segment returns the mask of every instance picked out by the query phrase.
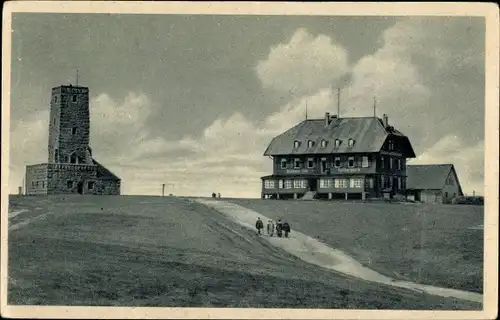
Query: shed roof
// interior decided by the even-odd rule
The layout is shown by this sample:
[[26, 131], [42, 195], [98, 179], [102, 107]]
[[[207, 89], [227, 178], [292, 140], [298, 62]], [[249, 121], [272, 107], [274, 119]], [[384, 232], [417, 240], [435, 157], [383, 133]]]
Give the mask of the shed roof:
[[92, 159], [93, 163], [97, 166], [97, 178], [104, 180], [108, 180], [121, 181], [121, 179], [94, 159], [93, 157]]
[[407, 189], [415, 189], [419, 190], [428, 189], [441, 190], [444, 186], [446, 180], [450, 173], [454, 174], [461, 193], [461, 187], [455, 170], [453, 164], [429, 164], [427, 165], [407, 165], [406, 171], [407, 175]]
[[[409, 140], [404, 134], [392, 127], [385, 128], [383, 124], [382, 119], [373, 117], [348, 117], [344, 118], [333, 118], [327, 126], [325, 119], [317, 119], [305, 120], [284, 132], [273, 139], [264, 153], [265, 156], [292, 154], [320, 154], [343, 153], [376, 152], [380, 151], [388, 136], [393, 136], [399, 138], [406, 146], [407, 151], [407, 156], [411, 158], [415, 156]], [[294, 141], [300, 141], [299, 148], [294, 148]], [[336, 148], [335, 143], [336, 138], [340, 140], [340, 146]], [[322, 147], [321, 141], [326, 140], [326, 147]], [[353, 139], [354, 144], [349, 146], [349, 139]], [[314, 141], [313, 146], [309, 147], [308, 141]]]

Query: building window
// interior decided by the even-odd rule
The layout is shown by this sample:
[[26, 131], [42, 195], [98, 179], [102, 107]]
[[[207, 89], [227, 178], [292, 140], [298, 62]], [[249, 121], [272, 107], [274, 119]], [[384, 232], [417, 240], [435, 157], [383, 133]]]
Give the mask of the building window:
[[363, 178], [351, 178], [350, 181], [350, 188], [362, 188], [364, 183], [364, 182]]
[[286, 169], [287, 167], [287, 160], [285, 159], [281, 159], [281, 169]]
[[73, 131], [71, 131], [74, 136], [77, 132], [77, 127], [73, 127], [71, 130]]
[[367, 178], [368, 186], [368, 188], [373, 189], [374, 187], [374, 180], [371, 176], [370, 178]]
[[296, 189], [302, 188], [302, 189], [307, 187], [307, 181], [303, 179], [297, 179], [293, 181], [294, 185], [294, 188], [298, 188]]
[[296, 158], [295, 160], [294, 158], [294, 169], [300, 169], [300, 159]]
[[340, 157], [335, 157], [334, 160], [334, 166], [335, 168], [339, 168], [341, 164], [341, 160]]
[[355, 166], [354, 157], [348, 157], [348, 166], [349, 168], [353, 168]]
[[72, 189], [73, 187], [73, 181], [69, 180], [67, 182], [67, 187], [68, 189]]
[[397, 167], [398, 170], [401, 170], [401, 163], [400, 159], [396, 159]]
[[56, 104], [58, 99], [57, 96], [54, 96], [54, 101]]
[[279, 180], [278, 183], [278, 187], [279, 189], [283, 189], [284, 183], [284, 181], [283, 180]]
[[308, 142], [308, 148], [312, 148], [314, 145], [314, 141], [310, 140]]
[[[88, 184], [88, 190], [93, 190], [94, 188], [94, 183], [93, 181], [89, 181]], [[266, 181], [267, 183], [267, 180]]]
[[327, 143], [327, 141], [326, 140], [322, 140], [321, 143], [321, 147], [324, 148], [326, 147]]
[[309, 158], [307, 164], [308, 168], [313, 168], [314, 166], [314, 162], [313, 158]]
[[265, 179], [264, 184], [265, 189], [274, 189], [276, 186], [276, 181], [274, 180], [266, 180]]
[[333, 179], [320, 179], [320, 188], [331, 188], [333, 185]]
[[398, 186], [397, 184], [397, 189], [400, 190], [402, 189], [402, 181], [401, 177], [398, 177], [397, 180]]
[[385, 166], [385, 159], [382, 155], [380, 159], [381, 168], [383, 169]]
[[35, 182], [33, 180], [32, 182], [32, 188], [36, 187], [35, 186]]
[[362, 159], [362, 167], [365, 168], [369, 167], [369, 161], [368, 156], [363, 156]]
[[71, 153], [70, 159], [70, 163], [73, 164], [77, 164], [78, 162], [78, 158], [76, 154], [77, 153], [73, 153], [72, 155]]
[[77, 96], [76, 95], [72, 95], [72, 102], [77, 102]]
[[337, 139], [335, 139], [335, 147], [338, 148], [340, 146], [341, 142], [341, 140]]
[[56, 117], [54, 117], [53, 120], [53, 124], [55, 127], [56, 123]]
[[42, 183], [42, 188], [45, 188], [45, 181], [40, 182]]
[[353, 139], [349, 139], [348, 142], [348, 144], [351, 148], [354, 144], [355, 140]]
[[294, 147], [295, 149], [299, 148], [300, 144], [300, 141], [295, 140], [294, 143]]
[[389, 169], [392, 170], [393, 168], [393, 161], [394, 159], [390, 157], [388, 158], [389, 164]]
[[55, 158], [55, 162], [59, 162], [59, 153], [58, 149], [55, 149], [54, 152], [55, 153], [54, 158]]
[[292, 180], [285, 180], [284, 184], [284, 188], [287, 189], [291, 189], [293, 185], [292, 184]]
[[333, 180], [335, 181], [335, 188], [347, 188], [348, 186], [348, 184], [349, 180], [347, 179], [337, 179]]

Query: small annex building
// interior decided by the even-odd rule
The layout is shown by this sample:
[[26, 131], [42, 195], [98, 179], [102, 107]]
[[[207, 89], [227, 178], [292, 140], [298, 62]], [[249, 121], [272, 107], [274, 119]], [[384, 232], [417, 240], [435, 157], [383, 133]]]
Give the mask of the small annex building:
[[407, 175], [407, 198], [411, 200], [418, 201], [425, 203], [451, 203], [454, 197], [463, 196], [463, 192], [455, 169], [453, 164], [430, 164], [426, 165], [407, 165], [406, 171]]

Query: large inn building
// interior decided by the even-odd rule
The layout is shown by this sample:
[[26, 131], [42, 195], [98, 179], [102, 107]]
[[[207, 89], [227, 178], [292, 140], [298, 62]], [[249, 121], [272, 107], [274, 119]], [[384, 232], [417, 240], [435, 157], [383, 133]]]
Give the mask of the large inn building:
[[410, 158], [415, 158], [415, 154], [408, 137], [390, 125], [386, 115], [381, 119], [377, 117], [350, 117], [342, 118], [326, 113], [324, 118], [305, 120], [274, 138], [263, 155], [273, 158], [273, 174], [262, 177], [262, 188], [261, 197], [267, 199], [295, 199], [320, 198], [363, 199], [373, 197], [391, 197], [396, 194], [405, 194], [407, 186], [406, 161]]

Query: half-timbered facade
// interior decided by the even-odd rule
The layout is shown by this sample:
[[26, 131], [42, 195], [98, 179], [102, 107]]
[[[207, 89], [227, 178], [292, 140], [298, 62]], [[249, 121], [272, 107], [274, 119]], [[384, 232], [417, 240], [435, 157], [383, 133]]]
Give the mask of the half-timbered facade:
[[389, 197], [395, 194], [405, 194], [406, 186], [406, 159], [416, 157], [408, 137], [389, 124], [386, 114], [382, 119], [374, 117], [360, 117], [342, 118], [326, 113], [323, 119], [305, 120], [276, 137], [270, 143], [264, 154], [272, 158], [273, 164], [273, 174], [262, 178], [262, 198], [279, 199], [295, 198], [362, 199], [369, 197]]

